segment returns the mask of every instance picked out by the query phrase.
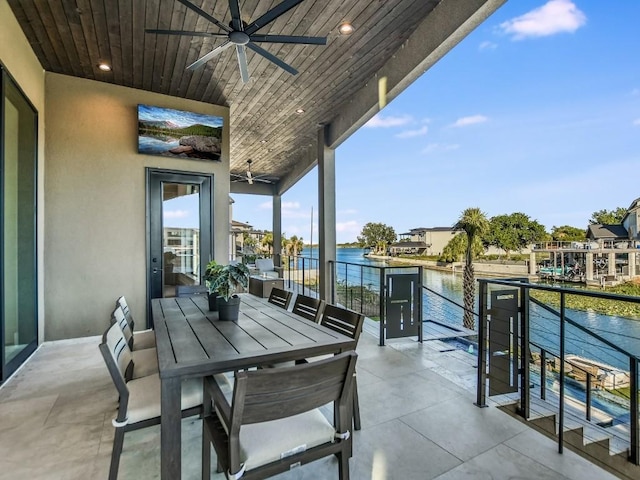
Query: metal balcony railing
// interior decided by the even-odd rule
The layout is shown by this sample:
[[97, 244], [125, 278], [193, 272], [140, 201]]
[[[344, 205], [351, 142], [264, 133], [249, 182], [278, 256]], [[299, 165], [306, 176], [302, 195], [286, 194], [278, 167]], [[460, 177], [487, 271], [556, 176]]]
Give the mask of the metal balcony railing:
[[[640, 459], [639, 374], [640, 339], [619, 330], [614, 332], [613, 325], [595, 328], [591, 326], [588, 313], [582, 321], [575, 320], [579, 312], [567, 307], [567, 300], [585, 299], [593, 305], [611, 302], [626, 306], [640, 305], [640, 298], [587, 290], [580, 290], [527, 283], [523, 280], [481, 279], [479, 283], [479, 324], [477, 405], [486, 406], [487, 389], [497, 395], [505, 393], [511, 388], [518, 393], [519, 413], [525, 418], [530, 418], [533, 392], [539, 387], [539, 396], [544, 400], [547, 394], [548, 357], [554, 358], [552, 369], [556, 378], [558, 437], [558, 448], [562, 453], [564, 443], [565, 419], [569, 404], [572, 411], [582, 407], [585, 421], [592, 422], [594, 396], [598, 397], [601, 409], [615, 401], [611, 411], [627, 410], [625, 414], [607, 414], [618, 427], [617, 432], [628, 432], [629, 462], [639, 465]], [[497, 299], [510, 295], [517, 296], [517, 304], [509, 311]], [[495, 361], [500, 356], [513, 358], [510, 363]], [[634, 321], [620, 317], [611, 317], [611, 322]], [[491, 322], [502, 322], [507, 326], [501, 331]], [[502, 346], [496, 347], [496, 342], [502, 342]], [[595, 425], [604, 426], [602, 421]]]

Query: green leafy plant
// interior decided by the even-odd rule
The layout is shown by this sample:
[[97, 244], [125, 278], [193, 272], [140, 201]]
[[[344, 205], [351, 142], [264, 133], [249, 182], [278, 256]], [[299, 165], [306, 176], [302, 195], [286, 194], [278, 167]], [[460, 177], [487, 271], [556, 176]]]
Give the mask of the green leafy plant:
[[241, 263], [225, 265], [211, 264], [211, 261], [205, 272], [205, 279], [210, 293], [216, 293], [227, 301], [238, 291], [242, 288], [247, 288], [248, 286], [250, 272], [246, 265]]

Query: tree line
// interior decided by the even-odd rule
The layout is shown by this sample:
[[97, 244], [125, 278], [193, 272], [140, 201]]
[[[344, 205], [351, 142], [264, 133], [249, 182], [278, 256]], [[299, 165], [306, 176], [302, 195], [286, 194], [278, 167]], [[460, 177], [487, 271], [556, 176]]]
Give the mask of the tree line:
[[[543, 225], [521, 212], [499, 215], [489, 218], [479, 210], [486, 222], [486, 228], [478, 235], [474, 236], [474, 241], [472, 248], [475, 257], [481, 256], [488, 247], [492, 246], [504, 251], [508, 259], [512, 252], [520, 251], [532, 243], [548, 241], [586, 241], [586, 229], [575, 227], [569, 225], [553, 226], [549, 234]], [[371, 249], [373, 254], [386, 254], [388, 246], [397, 241], [397, 235], [392, 227], [382, 223], [370, 222], [365, 224], [357, 240], [358, 246]], [[441, 260], [450, 262], [459, 260], [464, 256], [467, 246], [467, 235], [456, 235], [442, 251]], [[627, 210], [621, 206], [613, 210], [604, 209], [594, 212], [588, 220], [589, 224], [621, 224]]]

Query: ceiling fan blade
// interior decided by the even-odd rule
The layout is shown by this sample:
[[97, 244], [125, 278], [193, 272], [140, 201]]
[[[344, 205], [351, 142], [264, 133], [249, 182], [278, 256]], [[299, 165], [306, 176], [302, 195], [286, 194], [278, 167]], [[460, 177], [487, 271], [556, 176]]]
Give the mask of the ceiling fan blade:
[[288, 35], [251, 35], [251, 41], [255, 42], [278, 43], [308, 44], [319, 45], [326, 45], [327, 41], [326, 37], [295, 36]]
[[286, 0], [270, 10], [250, 24], [245, 28], [245, 32], [250, 35], [274, 20], [302, 2], [304, 0]]
[[224, 50], [232, 45], [234, 45], [228, 40], [221, 45], [217, 47], [210, 52], [191, 64], [191, 65], [187, 66], [187, 70], [195, 70], [199, 68], [205, 64], [205, 63], [219, 54]]
[[284, 70], [292, 74], [293, 75], [297, 75], [298, 71], [274, 55], [270, 53], [262, 48], [256, 45], [251, 42], [249, 42], [246, 46], [275, 64]]
[[242, 45], [236, 45], [236, 50], [239, 68], [240, 69], [241, 77], [243, 83], [247, 83], [249, 80], [249, 75], [245, 47]]
[[177, 0], [182, 4], [189, 9], [190, 9], [217, 26], [223, 30], [227, 32], [231, 32], [231, 29], [226, 25], [216, 19], [192, 3], [188, 0]]
[[229, 0], [229, 7], [231, 14], [231, 23], [234, 30], [239, 31], [243, 31], [244, 27], [241, 18], [241, 14], [238, 0]]
[[221, 38], [228, 38], [228, 34], [219, 34], [206, 32], [188, 31], [169, 30], [157, 29], [146, 29], [144, 33], [155, 34], [177, 35], [192, 36], [206, 37]]

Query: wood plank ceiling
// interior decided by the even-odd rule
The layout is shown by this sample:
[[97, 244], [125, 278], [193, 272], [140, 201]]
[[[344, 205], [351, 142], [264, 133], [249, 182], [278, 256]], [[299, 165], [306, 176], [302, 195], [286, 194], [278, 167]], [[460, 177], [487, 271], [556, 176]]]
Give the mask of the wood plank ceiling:
[[[293, 172], [301, 152], [315, 147], [318, 124], [329, 124], [335, 112], [363, 87], [403, 44], [416, 27], [438, 4], [440, 0], [306, 0], [259, 31], [263, 33], [328, 37], [327, 46], [313, 46], [282, 44], [259, 44], [264, 48], [301, 72], [294, 77], [247, 48], [250, 82], [244, 85], [241, 81], [234, 48], [229, 48], [197, 71], [186, 71], [186, 67], [221, 43], [221, 39], [147, 34], [144, 29], [164, 29], [221, 32], [217, 27], [175, 0], [7, 0], [45, 70], [230, 107], [231, 129], [230, 169], [232, 173], [244, 173], [247, 159], [253, 159], [252, 169], [253, 175], [267, 174], [282, 178]], [[249, 23], [277, 5], [282, 0], [245, 0], [240, 2], [243, 20]], [[226, 24], [230, 22], [228, 1], [192, 0], [194, 4]], [[345, 21], [352, 23], [356, 30], [349, 36], [339, 35], [338, 26]], [[97, 66], [103, 60], [113, 66], [112, 72], [101, 72]], [[297, 114], [296, 109], [304, 109], [304, 113]]]

